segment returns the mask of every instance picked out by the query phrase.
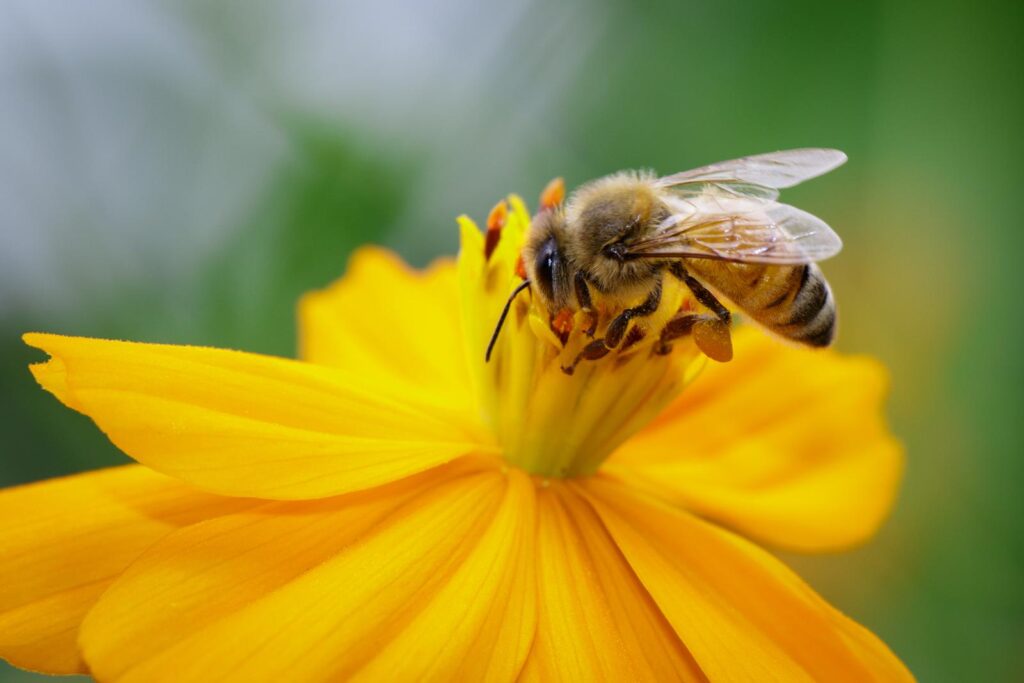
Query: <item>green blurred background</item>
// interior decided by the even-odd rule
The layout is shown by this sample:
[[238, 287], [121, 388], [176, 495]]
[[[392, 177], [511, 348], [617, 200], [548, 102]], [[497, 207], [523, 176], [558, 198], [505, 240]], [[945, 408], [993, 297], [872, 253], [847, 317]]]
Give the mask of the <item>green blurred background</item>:
[[[18, 340], [28, 330], [223, 346], [286, 355], [295, 353], [293, 302], [304, 290], [325, 285], [342, 272], [350, 249], [365, 242], [384, 243], [418, 265], [455, 250], [454, 216], [464, 211], [480, 219], [499, 196], [515, 190], [531, 200], [555, 174], [572, 184], [625, 167], [650, 167], [666, 173], [740, 155], [800, 146], [835, 146], [849, 152], [850, 164], [825, 178], [787, 193], [787, 199], [827, 219], [845, 237], [845, 251], [825, 266], [841, 307], [841, 349], [880, 356], [892, 370], [891, 422], [909, 449], [906, 480], [894, 515], [876, 540], [851, 554], [787, 559], [834, 603], [881, 635], [923, 681], [1024, 681], [1024, 394], [1024, 320], [1020, 295], [1024, 232], [1014, 196], [1021, 191], [1024, 111], [1022, 3], [816, 2], [541, 2], [533, 0], [368, 3], [96, 1], [87, 3], [0, 2], [0, 484], [13, 484], [126, 461], [84, 417], [73, 414], [36, 387], [24, 366], [38, 357]], [[35, 676], [0, 667], [0, 681], [34, 681]]]

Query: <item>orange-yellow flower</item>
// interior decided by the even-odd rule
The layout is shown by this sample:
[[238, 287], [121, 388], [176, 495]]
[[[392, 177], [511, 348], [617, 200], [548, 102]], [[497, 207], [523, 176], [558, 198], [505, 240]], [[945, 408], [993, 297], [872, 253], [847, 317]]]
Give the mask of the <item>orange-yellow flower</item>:
[[[754, 541], [805, 552], [843, 548], [870, 537], [891, 506], [901, 469], [901, 453], [880, 415], [886, 373], [870, 359], [792, 349], [753, 329], [737, 329], [734, 362], [706, 367], [692, 343], [683, 341], [668, 355], [652, 354], [650, 336], [633, 335], [629, 350], [583, 364], [571, 378], [559, 366], [583, 344], [580, 321], [562, 320], [565, 343], [527, 296], [517, 302], [489, 365], [482, 352], [511, 284], [528, 215], [514, 196], [499, 232], [488, 240], [464, 218], [460, 259], [414, 273], [383, 250], [362, 250], [339, 283], [306, 297], [300, 306], [301, 362], [230, 351], [30, 334], [24, 340], [51, 355], [32, 369], [41, 385], [70, 407], [91, 417], [116, 445], [140, 463], [7, 490], [0, 497], [0, 655], [19, 666], [55, 673], [89, 672], [102, 681], [312, 680], [908, 680], [911, 675], [876, 637], [839, 613]], [[656, 326], [689, 300], [669, 284], [660, 310], [645, 324]]]

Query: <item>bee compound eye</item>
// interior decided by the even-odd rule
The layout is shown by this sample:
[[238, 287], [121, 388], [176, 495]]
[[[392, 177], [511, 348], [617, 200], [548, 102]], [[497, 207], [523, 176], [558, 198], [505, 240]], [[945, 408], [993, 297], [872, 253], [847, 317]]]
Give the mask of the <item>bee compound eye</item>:
[[562, 266], [557, 244], [553, 237], [545, 242], [537, 253], [535, 267], [537, 283], [542, 293], [550, 302], [554, 297], [554, 285], [558, 269]]

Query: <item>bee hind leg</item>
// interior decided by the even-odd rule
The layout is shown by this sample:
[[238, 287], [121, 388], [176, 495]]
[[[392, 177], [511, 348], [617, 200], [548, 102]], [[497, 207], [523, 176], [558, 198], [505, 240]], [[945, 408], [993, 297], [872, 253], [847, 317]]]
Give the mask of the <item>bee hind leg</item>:
[[707, 357], [719, 362], [727, 362], [732, 359], [733, 353], [729, 326], [718, 317], [706, 314], [680, 313], [666, 323], [654, 348], [654, 354], [667, 355], [673, 350], [672, 342], [692, 333], [697, 346]]
[[731, 313], [716, 297], [695, 278], [688, 273], [681, 262], [672, 262], [669, 271], [689, 288], [699, 303], [712, 311], [721, 321], [727, 325], [731, 323]]
[[672, 342], [690, 334], [695, 323], [702, 318], [710, 318], [710, 316], [700, 314], [688, 313], [679, 313], [668, 321], [660, 334], [658, 342], [655, 345], [653, 350], [656, 355], [666, 355], [670, 353], [673, 347]]

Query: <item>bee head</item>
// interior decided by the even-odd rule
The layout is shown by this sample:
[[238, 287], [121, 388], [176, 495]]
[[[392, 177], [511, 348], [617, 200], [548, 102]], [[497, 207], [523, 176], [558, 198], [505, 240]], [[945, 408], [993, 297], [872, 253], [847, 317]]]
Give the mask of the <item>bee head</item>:
[[497, 323], [486, 351], [485, 360], [489, 361], [501, 330], [514, 300], [520, 293], [528, 288], [538, 295], [553, 315], [568, 305], [570, 294], [570, 277], [565, 256], [562, 248], [565, 225], [564, 217], [559, 207], [544, 208], [534, 219], [521, 255], [527, 277], [510, 295]]
[[565, 223], [563, 214], [557, 210], [545, 210], [535, 217], [531, 226], [529, 237], [523, 251], [523, 259], [530, 281], [543, 299], [549, 311], [553, 313], [569, 305], [572, 296], [569, 267], [564, 249]]

